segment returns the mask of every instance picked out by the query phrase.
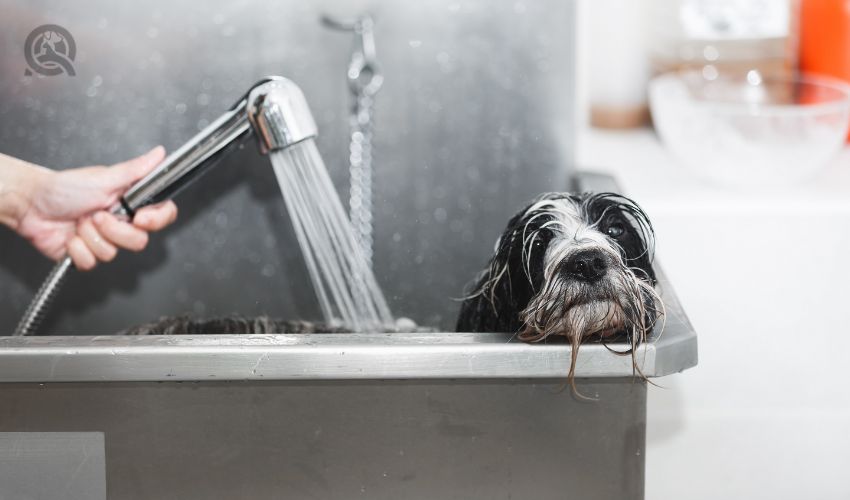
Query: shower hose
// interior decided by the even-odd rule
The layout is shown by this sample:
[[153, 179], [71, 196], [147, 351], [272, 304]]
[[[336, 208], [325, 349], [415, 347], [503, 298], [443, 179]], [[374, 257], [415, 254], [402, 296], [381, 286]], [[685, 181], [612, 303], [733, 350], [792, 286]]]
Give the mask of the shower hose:
[[72, 266], [72, 261], [70, 257], [66, 257], [57, 264], [56, 264], [39, 289], [23, 315], [13, 334], [15, 336], [28, 336], [34, 334], [37, 330], [46, 312], [47, 308], [57, 293], [68, 271]]

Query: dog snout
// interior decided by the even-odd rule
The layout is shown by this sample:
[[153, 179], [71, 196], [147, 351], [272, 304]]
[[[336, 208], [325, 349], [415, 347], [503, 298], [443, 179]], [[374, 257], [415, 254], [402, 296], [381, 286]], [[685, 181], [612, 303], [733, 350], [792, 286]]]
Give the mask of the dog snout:
[[608, 259], [602, 251], [597, 249], [586, 249], [578, 252], [568, 258], [565, 266], [565, 270], [568, 275], [577, 279], [588, 282], [595, 282], [599, 280], [606, 274], [608, 267]]

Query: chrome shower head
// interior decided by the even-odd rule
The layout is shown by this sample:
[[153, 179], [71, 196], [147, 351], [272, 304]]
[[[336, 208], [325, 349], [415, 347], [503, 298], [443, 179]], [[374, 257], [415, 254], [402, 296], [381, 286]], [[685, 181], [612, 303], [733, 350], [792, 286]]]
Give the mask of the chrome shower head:
[[248, 119], [257, 138], [261, 152], [267, 154], [272, 151], [285, 148], [317, 135], [317, 127], [302, 91], [290, 80], [279, 77], [269, 77], [268, 79], [255, 85], [246, 95]]
[[171, 154], [151, 173], [129, 189], [113, 212], [132, 216], [137, 209], [146, 205], [169, 199], [190, 182], [206, 171], [235, 146], [239, 145], [250, 135], [256, 136], [261, 152], [265, 154], [278, 149], [282, 149], [317, 135], [317, 127], [301, 90], [290, 80], [277, 76], [271, 76], [263, 79], [252, 86], [246, 94], [221, 116]]

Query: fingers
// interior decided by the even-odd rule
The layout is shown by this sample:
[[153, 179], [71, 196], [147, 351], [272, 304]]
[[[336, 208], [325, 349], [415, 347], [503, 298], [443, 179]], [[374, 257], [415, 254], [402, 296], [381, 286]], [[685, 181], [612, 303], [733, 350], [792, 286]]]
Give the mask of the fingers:
[[165, 149], [161, 146], [157, 146], [143, 155], [124, 162], [113, 165], [105, 170], [107, 187], [112, 190], [122, 192], [128, 188], [137, 181], [141, 179], [159, 165], [165, 157]]
[[78, 223], [76, 233], [67, 246], [67, 251], [77, 268], [84, 271], [93, 269], [99, 262], [110, 262], [116, 257], [119, 247], [136, 252], [143, 250], [148, 242], [148, 232], [160, 230], [173, 222], [177, 215], [177, 207], [173, 202], [167, 201], [162, 203], [146, 207], [138, 211], [133, 223], [126, 222], [105, 211], [96, 212], [92, 218], [85, 218]]
[[171, 200], [157, 204], [145, 207], [137, 211], [133, 220], [133, 225], [144, 230], [149, 232], [158, 231], [171, 224], [176, 220], [178, 212], [177, 207]]
[[69, 243], [67, 247], [67, 250], [76, 268], [83, 271], [87, 271], [93, 269], [96, 265], [97, 261], [94, 255], [79, 236], [74, 236]]
[[111, 242], [106, 240], [98, 231], [94, 226], [90, 218], [85, 218], [82, 222], [78, 224], [77, 234], [82, 240], [98, 261], [109, 262], [113, 260], [117, 253], [117, 248]]
[[94, 214], [93, 218], [94, 226], [101, 235], [112, 244], [118, 247], [137, 252], [142, 250], [148, 244], [148, 234], [143, 230], [127, 222], [119, 220], [111, 214], [102, 211]]
[[71, 257], [76, 268], [83, 271], [87, 271], [96, 267], [98, 261], [109, 262], [113, 260], [117, 254], [118, 247], [139, 251], [147, 244], [147, 234], [125, 222], [119, 221], [112, 216], [103, 212], [99, 212], [93, 217], [101, 223], [94, 222], [92, 218], [86, 218], [78, 223], [76, 234], [72, 238], [67, 246], [67, 252]]

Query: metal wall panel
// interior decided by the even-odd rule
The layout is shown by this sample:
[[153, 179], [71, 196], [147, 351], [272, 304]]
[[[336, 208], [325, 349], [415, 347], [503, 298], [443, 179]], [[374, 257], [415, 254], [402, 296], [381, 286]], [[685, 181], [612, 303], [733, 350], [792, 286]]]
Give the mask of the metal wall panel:
[[[260, 2], [245, 0], [116, 2], [108, 0], [0, 0], [0, 151], [53, 168], [118, 162], [160, 143], [173, 150], [235, 101], [257, 78], [271, 73], [290, 77], [303, 87], [320, 127], [319, 145], [343, 199], [347, 201], [348, 94], [344, 75], [353, 38], [320, 26], [319, 13], [349, 15], [369, 10], [375, 15], [378, 53], [387, 77], [377, 103], [375, 204], [376, 272], [396, 315], [444, 328], [452, 328], [463, 286], [483, 264], [508, 217], [527, 200], [540, 192], [565, 188], [572, 160], [573, 72], [573, 3], [555, 0], [530, 2], [498, 0]], [[71, 277], [43, 328], [50, 333], [105, 334], [164, 315], [268, 314], [288, 318], [318, 318], [319, 312], [268, 160], [250, 146], [238, 152], [180, 196], [181, 219], [140, 255], [122, 254], [112, 265]], [[10, 331], [51, 265], [24, 242], [0, 228], [0, 328]], [[32, 28], [49, 22], [65, 26], [76, 39], [76, 76], [25, 77], [24, 41]]]
[[100, 431], [105, 433], [107, 493], [111, 500], [159, 499], [164, 500], [302, 499], [443, 500], [569, 499], [592, 500], [634, 500], [643, 498], [645, 449], [646, 383], [629, 379], [579, 380], [579, 390], [599, 401], [577, 401], [561, 381], [496, 380], [476, 381], [385, 381], [178, 383], [0, 384], [0, 429], [14, 431]]

